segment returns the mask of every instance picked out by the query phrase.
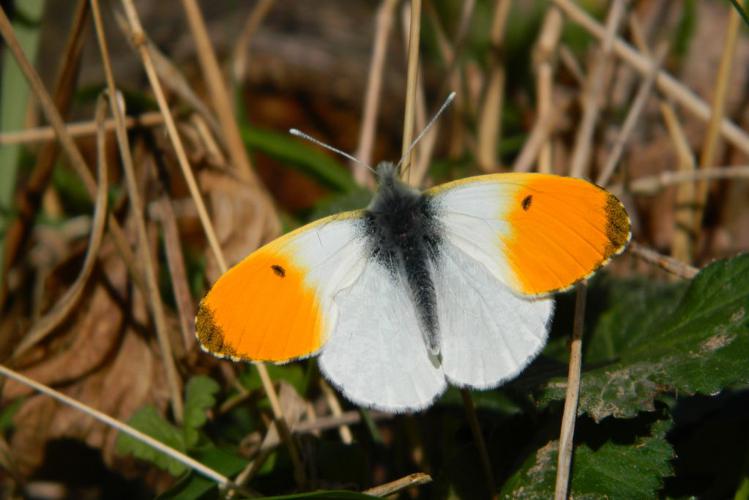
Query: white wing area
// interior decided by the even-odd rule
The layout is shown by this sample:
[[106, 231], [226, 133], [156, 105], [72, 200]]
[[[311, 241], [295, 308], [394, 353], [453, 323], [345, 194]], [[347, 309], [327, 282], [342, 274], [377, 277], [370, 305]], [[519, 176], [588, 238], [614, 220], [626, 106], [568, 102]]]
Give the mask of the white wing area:
[[451, 384], [481, 389], [493, 387], [517, 375], [541, 350], [545, 345], [554, 304], [552, 299], [531, 299], [518, 297], [506, 286], [489, 274], [484, 266], [449, 242], [445, 242], [441, 248], [440, 267], [434, 275], [441, 340], [442, 370]]
[[445, 232], [446, 239], [476, 261], [480, 262], [495, 278], [506, 284], [512, 284], [515, 279], [509, 263], [503, 256], [501, 245], [502, 237], [507, 236], [511, 229], [504, 216], [510, 209], [509, 205], [518, 186], [510, 182], [475, 182], [459, 181], [448, 189], [437, 189], [432, 196], [439, 209], [439, 220]]
[[360, 405], [393, 412], [418, 410], [427, 407], [445, 390], [446, 382], [438, 361], [430, 359], [418, 325], [416, 314], [409, 297], [406, 283], [400, 277], [392, 279], [386, 270], [374, 261], [369, 261], [356, 282], [334, 298], [341, 312], [336, 327], [320, 355], [319, 364], [323, 373], [347, 398]]

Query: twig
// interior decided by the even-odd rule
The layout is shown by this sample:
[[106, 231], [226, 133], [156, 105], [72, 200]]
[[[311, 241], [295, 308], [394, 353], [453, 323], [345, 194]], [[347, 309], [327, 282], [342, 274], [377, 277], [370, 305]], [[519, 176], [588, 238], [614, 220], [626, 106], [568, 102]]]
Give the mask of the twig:
[[383, 497], [395, 494], [405, 489], [412, 487], [430, 483], [432, 480], [431, 476], [425, 473], [414, 473], [394, 481], [387, 483], [365, 490], [363, 493], [377, 497]]
[[[739, 29], [741, 25], [741, 17], [736, 9], [730, 9], [726, 33], [711, 106], [710, 118], [704, 141], [698, 168], [703, 169], [713, 166], [716, 160], [720, 125], [723, 120], [730, 78], [737, 45]], [[697, 231], [701, 225], [702, 215], [708, 192], [708, 181], [698, 183], [694, 201], [696, 206], [694, 226]]]
[[497, 155], [501, 132], [502, 112], [506, 72], [502, 55], [502, 45], [508, 16], [511, 4], [510, 0], [494, 0], [494, 13], [490, 32], [491, 52], [491, 59], [488, 71], [489, 75], [482, 104], [480, 107], [477, 136], [477, 158], [478, 166], [486, 172], [496, 171], [498, 164]]
[[653, 62], [654, 66], [649, 74], [642, 82], [639, 88], [633, 103], [628, 112], [623, 125], [605, 165], [595, 182], [602, 187], [608, 185], [623, 154], [625, 145], [633, 132], [647, 101], [651, 94], [654, 82], [660, 67], [667, 53], [667, 45], [663, 44], [656, 50], [656, 54]]
[[[672, 99], [698, 118], [707, 121], [711, 115], [711, 110], [708, 104], [680, 82], [661, 69], [656, 79], [656, 84], [660, 92]], [[596, 37], [602, 39], [605, 35], [605, 29], [593, 18], [571, 0], [553, 0], [570, 18]], [[648, 73], [652, 67], [652, 61], [625, 42], [617, 38], [613, 44], [613, 52], [643, 75]], [[722, 119], [720, 129], [725, 139], [745, 153], [749, 153], [749, 135], [734, 123], [727, 119]]]
[[422, 4], [421, 0], [411, 0], [408, 56], [407, 84], [402, 145], [401, 172], [407, 172], [411, 162], [412, 153], [408, 152], [413, 138], [416, 107], [416, 99], [417, 83], [419, 60], [419, 51], [421, 16], [421, 8]]
[[[388, 41], [390, 37], [397, 0], [382, 0], [376, 16], [375, 36], [370, 63], [364, 101], [364, 106], [358, 141], [358, 146], [354, 155], [358, 160], [367, 165], [371, 163], [381, 92]], [[359, 185], [370, 186], [374, 183], [370, 171], [360, 164], [352, 162], [351, 166], [356, 181]]]
[[115, 132], [119, 148], [120, 157], [125, 175], [130, 205], [133, 214], [138, 241], [138, 250], [145, 277], [147, 297], [154, 324], [169, 387], [172, 409], [176, 421], [181, 423], [183, 415], [182, 388], [179, 374], [176, 368], [162, 302], [153, 259], [149, 246], [149, 241], [146, 229], [142, 203], [135, 175], [128, 136], [124, 124], [124, 100], [116, 89], [111, 63], [98, 0], [91, 0], [92, 11], [108, 92], [110, 107], [116, 123]]
[[[76, 173], [80, 177], [89, 196], [94, 199], [96, 195], [96, 183], [88, 168], [84, 159], [77, 146], [65, 129], [65, 125], [51, 98], [45, 88], [39, 75], [23, 52], [16, 38], [11, 25], [3, 8], [0, 6], [0, 31], [40, 104], [42, 111], [56, 133], [58, 137], [62, 148]], [[111, 213], [108, 218], [107, 225], [116, 247], [127, 267], [129, 273], [137, 287], [145, 294], [145, 285], [135, 263], [135, 259], [120, 224]]]
[[[96, 262], [104, 232], [107, 213], [107, 202], [108, 186], [106, 156], [106, 138], [103, 127], [97, 135], [97, 189], [88, 248], [81, 270], [73, 284], [65, 293], [48, 313], [35, 323], [30, 331], [13, 352], [13, 357], [16, 358], [20, 356], [43, 339], [61, 323], [69, 314], [78, 302], [81, 297]], [[97, 102], [95, 116], [98, 123], [103, 122], [106, 106], [106, 102], [101, 95]]]
[[668, 256], [660, 254], [653, 250], [643, 246], [636, 242], [632, 241], [629, 246], [629, 251], [633, 254], [645, 261], [656, 265], [669, 272], [682, 278], [689, 279], [693, 278], [699, 272], [699, 268], [689, 265]]
[[111, 427], [140, 441], [181, 463], [198, 473], [226, 487], [237, 488], [228, 478], [181, 452], [124, 423], [109, 416], [68, 396], [28, 378], [0, 364], [0, 374], [32, 388], [62, 403], [72, 407]]
[[[209, 217], [193, 173], [187, 159], [184, 147], [178, 133], [152, 62], [150, 53], [145, 43], [145, 36], [132, 0], [122, 0], [123, 5], [133, 34], [135, 44], [142, 60], [151, 86], [165, 120], [167, 131], [191, 195], [195, 203], [202, 226], [221, 272], [226, 272], [228, 268], [222, 251], [219, 245], [213, 225]], [[275, 418], [282, 427], [286, 427], [285, 422], [278, 398], [265, 366], [260, 363], [255, 363]], [[294, 443], [290, 439], [286, 443], [292, 456], [298, 456]], [[302, 470], [297, 476], [304, 475]]]
[[479, 457], [481, 462], [488, 491], [490, 497], [494, 497], [496, 493], [496, 484], [492, 467], [487, 447], [478, 420], [474, 403], [469, 390], [465, 389], [460, 389], [461, 395], [466, 413], [466, 416], [477, 448], [479, 453]]
[[[725, 166], [695, 171], [667, 171], [661, 172], [652, 176], [642, 177], [634, 180], [628, 185], [627, 190], [633, 194], [638, 195], [653, 195], [669, 186], [687, 183], [691, 183], [702, 180], [733, 179], [745, 179], [749, 180], [749, 165], [742, 166]], [[615, 194], [620, 194], [624, 192], [624, 185], [613, 185], [608, 189]]]
[[611, 53], [618, 28], [625, 12], [626, 0], [614, 0], [607, 16], [605, 36], [603, 38], [601, 48], [586, 81], [583, 97], [583, 117], [577, 131], [570, 169], [570, 175], [574, 177], [588, 177], [589, 166], [592, 148], [593, 133], [597, 122], [603, 95], [605, 79], [611, 64]]
[[[49, 126], [43, 126], [19, 131], [6, 132], [0, 133], [0, 145], [19, 144], [31, 144], [42, 142], [55, 140], [56, 136], [53, 128]], [[147, 112], [140, 115], [127, 117], [125, 123], [127, 129], [139, 127], [148, 127], [157, 126], [163, 124], [163, 118], [160, 112]], [[85, 122], [79, 122], [69, 123], [65, 125], [66, 132], [73, 138], [87, 137], [93, 135], [97, 132], [97, 127], [95, 121], [87, 121]], [[103, 125], [106, 131], [112, 131], [115, 127], [114, 119], [106, 119]]]
[[575, 424], [578, 404], [582, 357], [582, 341], [586, 302], [587, 284], [581, 283], [576, 286], [576, 299], [572, 337], [570, 348], [570, 358], [566, 394], [561, 427], [555, 489], [555, 500], [562, 500], [567, 499], [572, 458]]
[[196, 0], [182, 0], [182, 4], [186, 14], [195, 43], [197, 53], [204, 79], [208, 88], [226, 143], [231, 162], [237, 170], [238, 176], [247, 183], [253, 186], [258, 186], [259, 182], [254, 172], [238, 128], [226, 87], [222, 78], [222, 74], [213, 49], [202, 14]]

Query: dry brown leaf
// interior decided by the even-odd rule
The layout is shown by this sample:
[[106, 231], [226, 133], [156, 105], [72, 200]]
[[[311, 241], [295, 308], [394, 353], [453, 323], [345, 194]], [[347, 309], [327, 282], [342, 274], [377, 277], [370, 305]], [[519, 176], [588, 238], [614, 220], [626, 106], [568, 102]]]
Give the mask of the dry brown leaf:
[[[250, 186], [227, 174], [220, 172], [205, 170], [199, 173], [199, 181], [201, 189], [206, 195], [216, 233], [228, 265], [233, 265], [252, 251], [279, 234], [280, 226], [272, 206], [266, 194], [254, 187]], [[209, 282], [213, 282], [222, 274], [211, 251], [207, 249], [207, 258], [206, 275]]]

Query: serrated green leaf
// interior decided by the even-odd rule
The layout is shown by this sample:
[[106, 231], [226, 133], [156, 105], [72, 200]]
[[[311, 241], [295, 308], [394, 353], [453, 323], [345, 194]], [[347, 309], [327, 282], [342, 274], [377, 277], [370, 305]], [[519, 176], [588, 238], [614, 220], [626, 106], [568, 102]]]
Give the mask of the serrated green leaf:
[[198, 441], [199, 436], [198, 431], [205, 423], [207, 419], [206, 411], [214, 406], [216, 402], [215, 395], [219, 392], [220, 388], [217, 382], [211, 378], [206, 376], [195, 376], [190, 379], [186, 386], [186, 394], [183, 425], [186, 446], [189, 448], [195, 445]]
[[[616, 361], [585, 370], [582, 379], [579, 411], [589, 413], [596, 421], [611, 415], [618, 417], [632, 417], [642, 410], [653, 410], [655, 398], [667, 393], [688, 394], [713, 394], [724, 388], [749, 382], [748, 360], [749, 356], [749, 255], [742, 255], [733, 259], [717, 262], [702, 270], [681, 294], [674, 288], [665, 288], [645, 294], [646, 300], [639, 300], [635, 297], [620, 300], [609, 314], [609, 321], [602, 321], [602, 330], [596, 330], [596, 335], [607, 335], [617, 340], [612, 351]], [[540, 404], [564, 398], [566, 379], [555, 378], [542, 389], [539, 399]], [[632, 293], [643, 294], [639, 288]]]
[[[131, 426], [144, 433], [179, 451], [185, 452], [186, 448], [182, 431], [164, 420], [155, 408], [151, 406], [145, 406], [134, 414], [128, 422]], [[125, 434], [119, 433], [117, 439], [116, 448], [119, 454], [130, 454], [140, 459], [148, 461], [176, 476], [186, 472], [186, 467], [181, 463], [146, 444], [139, 441]]]
[[[609, 440], [595, 450], [584, 443], [575, 447], [569, 497], [577, 499], [586, 498], [592, 499], [605, 498], [610, 499], [655, 498], [664, 478], [672, 473], [670, 461], [673, 457], [673, 449], [664, 437], [672, 424], [671, 420], [659, 420], [652, 425], [650, 436], [638, 438], [634, 444], [620, 444]], [[507, 481], [501, 490], [501, 498], [525, 499], [552, 498], [554, 494], [558, 449], [558, 441], [551, 441], [531, 455], [518, 472]]]
[[281, 161], [285, 164], [311, 176], [327, 187], [344, 192], [355, 190], [358, 187], [351, 174], [343, 165], [313, 146], [287, 133], [282, 133], [250, 126], [241, 126], [241, 135], [246, 145], [263, 152]]

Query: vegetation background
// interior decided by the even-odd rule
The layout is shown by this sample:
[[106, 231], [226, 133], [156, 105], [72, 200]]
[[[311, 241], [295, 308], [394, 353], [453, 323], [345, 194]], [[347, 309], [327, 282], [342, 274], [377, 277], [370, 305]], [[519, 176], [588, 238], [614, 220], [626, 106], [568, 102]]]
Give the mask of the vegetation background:
[[[300, 494], [292, 498], [361, 498], [390, 495], [402, 498], [548, 498], [568, 487], [575, 498], [749, 498], [749, 256], [740, 254], [749, 247], [749, 50], [747, 2], [715, 0], [396, 1], [187, 0], [166, 2], [3, 0], [0, 22], [3, 38], [0, 66], [0, 356], [4, 377], [0, 402], [0, 486], [2, 498], [201, 498]], [[408, 182], [423, 186], [480, 173], [531, 170], [586, 177], [617, 193], [632, 215], [634, 243], [586, 288], [560, 295], [551, 340], [541, 356], [516, 380], [496, 390], [470, 393], [451, 389], [425, 413], [395, 416], [359, 409], [342, 399], [321, 379], [314, 360], [264, 368], [218, 360], [197, 349], [193, 321], [197, 301], [225, 267], [282, 232], [338, 210], [366, 206], [373, 183], [367, 171], [286, 133], [294, 126], [371, 164], [400, 157], [403, 138], [414, 135], [453, 89], [457, 99], [413, 152]], [[125, 422], [183, 454], [175, 458], [115, 428]], [[32, 389], [18, 374], [83, 403], [78, 408]], [[577, 416], [560, 431], [566, 393], [577, 397]], [[418, 58], [407, 55], [409, 29], [420, 26]], [[108, 67], [119, 94], [106, 94]], [[242, 488], [231, 493], [217, 486], [230, 480]], [[123, 105], [128, 120], [114, 120]]]

